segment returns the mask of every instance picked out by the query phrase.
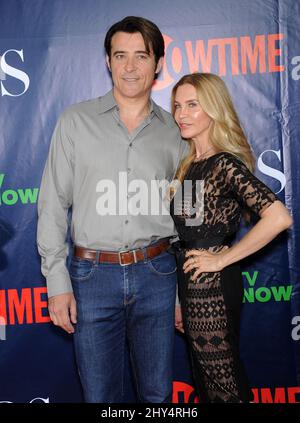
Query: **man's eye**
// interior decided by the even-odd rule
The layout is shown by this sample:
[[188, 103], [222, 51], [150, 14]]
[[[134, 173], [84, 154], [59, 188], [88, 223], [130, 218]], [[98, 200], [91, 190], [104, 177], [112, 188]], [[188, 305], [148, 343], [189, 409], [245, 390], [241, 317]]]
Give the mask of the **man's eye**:
[[118, 60], [122, 59], [122, 58], [125, 56], [121, 54], [117, 54], [116, 56], [115, 54], [115, 58]]
[[147, 59], [147, 56], [145, 55], [139, 55], [137, 56], [139, 60], [143, 60]]

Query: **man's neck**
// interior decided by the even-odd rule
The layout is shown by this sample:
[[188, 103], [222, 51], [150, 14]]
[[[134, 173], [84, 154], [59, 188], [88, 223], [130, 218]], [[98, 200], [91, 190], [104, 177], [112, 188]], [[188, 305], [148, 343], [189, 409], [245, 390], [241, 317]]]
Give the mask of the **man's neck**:
[[116, 90], [113, 90], [113, 94], [120, 111], [120, 117], [123, 122], [129, 131], [132, 132], [136, 127], [140, 125], [143, 120], [149, 115], [150, 111], [150, 98], [148, 95], [142, 96], [138, 98], [133, 98], [121, 96], [119, 94]]
[[145, 116], [149, 114], [150, 106], [150, 94], [146, 95], [136, 98], [126, 97], [119, 94], [117, 90], [113, 89], [113, 94], [116, 102], [122, 115], [134, 118], [134, 117]]

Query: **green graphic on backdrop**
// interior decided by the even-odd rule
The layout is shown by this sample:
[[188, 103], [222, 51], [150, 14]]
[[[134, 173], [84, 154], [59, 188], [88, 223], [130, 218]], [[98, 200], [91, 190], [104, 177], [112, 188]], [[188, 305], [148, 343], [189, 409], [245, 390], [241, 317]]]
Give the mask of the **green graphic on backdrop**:
[[244, 292], [244, 297], [243, 302], [252, 303], [257, 301], [263, 303], [271, 301], [281, 302], [284, 301], [290, 301], [292, 290], [292, 285], [276, 285], [268, 287], [262, 286], [255, 288], [255, 286], [259, 272], [255, 270], [253, 273], [247, 272], [242, 272], [243, 277], [246, 282], [250, 287], [245, 287]]
[[0, 206], [12, 206], [18, 203], [25, 204], [36, 204], [38, 196], [39, 188], [23, 188], [11, 189], [11, 188], [3, 190], [2, 188], [5, 176], [5, 174], [0, 174]]

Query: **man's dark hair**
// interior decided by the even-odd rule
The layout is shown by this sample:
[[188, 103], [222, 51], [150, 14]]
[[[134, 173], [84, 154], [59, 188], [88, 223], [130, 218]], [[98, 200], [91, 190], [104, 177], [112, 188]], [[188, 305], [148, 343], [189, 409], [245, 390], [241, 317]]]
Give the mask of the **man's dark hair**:
[[145, 45], [146, 51], [150, 54], [150, 47], [152, 47], [154, 53], [156, 64], [157, 64], [159, 59], [164, 56], [164, 40], [161, 32], [157, 26], [152, 22], [146, 19], [141, 17], [132, 16], [128, 16], [111, 26], [107, 33], [105, 38], [104, 45], [106, 53], [110, 60], [111, 56], [111, 42], [112, 38], [117, 32], [134, 33], [139, 33], [142, 35]]

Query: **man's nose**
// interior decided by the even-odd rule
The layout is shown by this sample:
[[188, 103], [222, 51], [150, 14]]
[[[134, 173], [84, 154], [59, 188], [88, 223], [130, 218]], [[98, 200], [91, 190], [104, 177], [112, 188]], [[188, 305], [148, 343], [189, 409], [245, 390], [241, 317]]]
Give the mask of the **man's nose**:
[[127, 72], [133, 71], [136, 67], [135, 58], [133, 57], [128, 57], [126, 61], [125, 66], [126, 71], [129, 71]]

